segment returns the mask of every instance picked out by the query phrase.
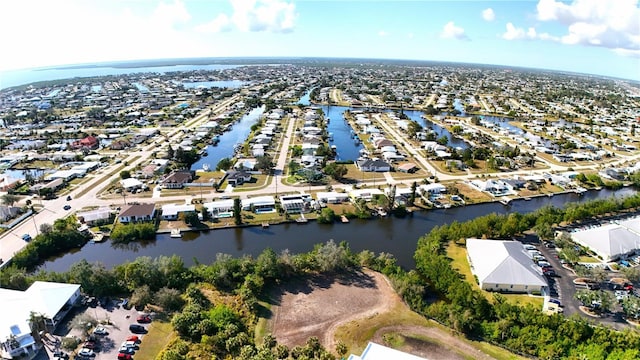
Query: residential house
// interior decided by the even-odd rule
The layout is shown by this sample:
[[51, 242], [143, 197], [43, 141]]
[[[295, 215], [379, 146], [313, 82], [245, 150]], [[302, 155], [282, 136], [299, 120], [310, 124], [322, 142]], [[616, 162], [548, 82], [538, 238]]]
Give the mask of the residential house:
[[75, 141], [70, 145], [74, 149], [87, 149], [91, 150], [96, 149], [99, 147], [99, 139], [93, 136], [88, 136], [80, 140]]
[[76, 217], [80, 223], [82, 223], [91, 226], [97, 225], [110, 222], [111, 218], [111, 209], [108, 207], [102, 207], [95, 210], [80, 212], [76, 213]]
[[5, 222], [17, 216], [22, 208], [19, 207], [0, 205], [0, 221]]
[[203, 205], [211, 215], [211, 216], [215, 218], [224, 217], [232, 217], [234, 208], [234, 199], [225, 199], [221, 200], [213, 201], [208, 203], [204, 203]]
[[256, 213], [272, 213], [276, 211], [275, 206], [275, 200], [273, 196], [260, 196], [252, 198], [244, 199], [241, 201], [242, 209], [246, 211], [250, 210]]
[[189, 204], [184, 204], [180, 205], [176, 204], [168, 204], [162, 206], [162, 220], [177, 220], [180, 213], [195, 212], [195, 205]]
[[349, 194], [345, 193], [335, 192], [318, 192], [317, 194], [316, 192], [316, 197], [317, 201], [324, 203], [331, 203], [335, 204], [345, 202], [349, 200]]
[[187, 171], [175, 171], [169, 175], [163, 180], [161, 184], [163, 188], [172, 189], [178, 189], [183, 188], [185, 183], [188, 183], [192, 181], [192, 176], [191, 172]]
[[155, 219], [156, 211], [155, 204], [150, 203], [145, 203], [141, 204], [131, 204], [123, 206], [121, 210], [118, 218], [121, 223], [140, 222], [151, 221]]
[[234, 186], [242, 185], [243, 183], [251, 181], [252, 175], [244, 170], [233, 171], [235, 170], [230, 170], [226, 172], [225, 177], [228, 184]]
[[378, 160], [370, 159], [361, 159], [356, 162], [356, 164], [361, 171], [368, 172], [385, 172], [391, 170], [391, 166], [386, 162], [382, 160], [376, 159]]
[[288, 213], [301, 213], [311, 208], [309, 205], [311, 200], [311, 196], [307, 194], [295, 194], [293, 195], [284, 195], [280, 196], [280, 203], [283, 210]]

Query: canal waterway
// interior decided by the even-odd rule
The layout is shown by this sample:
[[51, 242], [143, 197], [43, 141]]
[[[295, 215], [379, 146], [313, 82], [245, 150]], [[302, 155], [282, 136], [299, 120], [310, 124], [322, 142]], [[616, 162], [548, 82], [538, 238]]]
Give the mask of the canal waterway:
[[465, 141], [461, 139], [455, 137], [446, 129], [438, 124], [426, 119], [422, 118], [423, 112], [415, 110], [404, 110], [404, 113], [412, 120], [417, 122], [425, 128], [431, 129], [436, 134], [436, 138], [441, 138], [439, 137], [445, 136], [448, 140], [447, 146], [463, 150], [469, 148], [469, 144]]
[[340, 106], [322, 106], [325, 117], [330, 119], [327, 125], [327, 132], [333, 135], [333, 139], [329, 141], [329, 145], [336, 145], [337, 159], [342, 161], [351, 160], [356, 161], [360, 156], [360, 150], [363, 149], [363, 145], [359, 142], [355, 141], [354, 137], [356, 134], [344, 117], [343, 114], [346, 110], [354, 110], [353, 108]]
[[279, 253], [286, 249], [293, 253], [312, 251], [314, 245], [332, 239], [337, 242], [347, 241], [353, 251], [358, 252], [367, 249], [377, 253], [384, 252], [393, 254], [400, 265], [406, 268], [414, 268], [413, 255], [415, 251], [418, 238], [427, 233], [435, 226], [450, 223], [454, 221], [462, 222], [491, 213], [503, 214], [513, 212], [528, 213], [547, 205], [562, 207], [566, 204], [599, 198], [622, 197], [635, 194], [635, 190], [626, 187], [616, 191], [605, 190], [588, 192], [581, 196], [571, 193], [533, 198], [529, 201], [519, 200], [512, 201], [510, 206], [504, 206], [499, 203], [490, 203], [454, 208], [415, 212], [413, 216], [404, 218], [387, 218], [367, 220], [353, 220], [348, 224], [319, 224], [314, 221], [304, 224], [295, 223], [271, 226], [265, 229], [258, 227], [221, 229], [198, 233], [184, 233], [182, 239], [171, 238], [168, 234], [158, 235], [155, 241], [131, 244], [121, 247], [112, 245], [109, 241], [97, 244], [90, 243], [76, 251], [48, 261], [41, 267], [46, 270], [57, 271], [65, 271], [74, 263], [84, 259], [90, 262], [100, 262], [109, 268], [142, 256], [157, 257], [163, 255], [180, 255], [187, 265], [192, 265], [195, 260], [202, 263], [209, 263], [215, 260], [217, 253], [226, 253], [238, 257], [246, 254], [256, 256], [266, 248], [270, 247]]
[[238, 122], [234, 124], [230, 131], [228, 131], [219, 136], [219, 143], [216, 145], [208, 145], [206, 148], [206, 155], [202, 156], [197, 162], [192, 165], [191, 170], [196, 170], [203, 169], [203, 165], [207, 164], [213, 170], [222, 158], [231, 158], [234, 153], [234, 144], [243, 143], [247, 138], [251, 131], [251, 127], [258, 122], [265, 109], [263, 105], [263, 107], [253, 109], [243, 116]]

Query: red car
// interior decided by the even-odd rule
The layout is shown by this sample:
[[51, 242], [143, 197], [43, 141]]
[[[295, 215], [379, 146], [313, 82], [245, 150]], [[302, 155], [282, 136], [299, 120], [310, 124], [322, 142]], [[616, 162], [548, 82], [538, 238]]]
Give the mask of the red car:
[[140, 340], [138, 336], [134, 335], [127, 337], [126, 340], [127, 341], [132, 341], [138, 343], [140, 342]]
[[95, 342], [91, 341], [86, 341], [88, 342], [85, 342], [83, 346], [84, 348], [93, 349], [95, 348]]
[[150, 323], [152, 320], [150, 316], [148, 315], [141, 315], [137, 317], [137, 322], [140, 323]]
[[133, 359], [132, 355], [123, 353], [118, 353], [117, 359], [120, 360], [133, 360]]

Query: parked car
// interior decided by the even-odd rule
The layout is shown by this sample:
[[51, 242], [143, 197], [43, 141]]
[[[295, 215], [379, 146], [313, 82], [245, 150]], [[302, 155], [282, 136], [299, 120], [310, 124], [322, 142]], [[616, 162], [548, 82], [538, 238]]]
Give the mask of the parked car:
[[136, 343], [140, 343], [141, 341], [139, 337], [135, 335], [133, 335], [128, 337], [127, 336], [126, 341], [132, 341]]
[[562, 304], [560, 300], [559, 299], [551, 298], [550, 297], [549, 302], [552, 303], [556, 304], [561, 307], [562, 307]]
[[68, 197], [67, 195], [66, 201], [71, 201], [72, 199], [70, 195]]
[[142, 315], [138, 316], [136, 320], [137, 320], [138, 323], [150, 323], [152, 320], [150, 315]]
[[93, 341], [88, 341], [83, 344], [84, 349], [85, 348], [94, 350], [96, 346], [96, 343]]
[[132, 355], [135, 353], [135, 349], [134, 349], [130, 347], [125, 346], [121, 346], [119, 349], [119, 353], [127, 354]]
[[133, 358], [131, 354], [122, 353], [118, 353], [117, 358], [119, 360], [133, 360]]
[[135, 349], [137, 346], [137, 342], [133, 341], [124, 341], [121, 346], [124, 346], [129, 347]]
[[64, 206], [63, 209], [68, 211], [69, 210], [71, 209], [71, 206], [67, 204], [67, 205]]
[[69, 355], [59, 350], [53, 353], [54, 358], [61, 359], [69, 359]]
[[103, 327], [102, 326], [98, 326], [93, 330], [93, 334], [100, 335], [108, 335], [108, 331]]
[[95, 352], [91, 349], [87, 348], [82, 348], [78, 353], [78, 355], [83, 356], [91, 357], [95, 356]]
[[136, 324], [132, 324], [129, 326], [129, 330], [134, 333], [146, 333], [147, 331], [145, 327], [141, 325]]

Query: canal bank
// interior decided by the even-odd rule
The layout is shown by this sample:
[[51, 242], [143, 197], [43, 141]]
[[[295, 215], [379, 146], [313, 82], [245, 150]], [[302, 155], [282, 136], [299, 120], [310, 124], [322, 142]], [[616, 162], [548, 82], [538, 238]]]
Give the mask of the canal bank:
[[215, 260], [218, 253], [224, 253], [239, 257], [245, 255], [256, 256], [268, 247], [279, 253], [286, 251], [293, 253], [309, 252], [317, 243], [323, 243], [331, 239], [337, 242], [347, 241], [353, 251], [370, 250], [377, 254], [382, 252], [393, 254], [400, 265], [406, 268], [414, 268], [413, 256], [418, 239], [435, 227], [455, 221], [462, 222], [491, 213], [505, 214], [513, 212], [524, 213], [532, 212], [544, 206], [563, 207], [568, 204], [601, 198], [629, 196], [636, 193], [635, 189], [625, 188], [616, 191], [604, 189], [600, 191], [590, 191], [581, 196], [571, 193], [533, 198], [529, 201], [515, 200], [508, 207], [496, 202], [460, 207], [414, 212], [413, 216], [402, 218], [387, 217], [370, 220], [353, 219], [349, 224], [336, 223], [332, 224], [321, 224], [317, 222], [311, 222], [304, 224], [290, 223], [264, 228], [258, 226], [250, 227], [219, 229], [214, 231], [192, 232], [184, 232], [181, 238], [171, 238], [169, 234], [158, 235], [154, 241], [139, 242], [116, 246], [107, 241], [102, 243], [88, 244], [74, 252], [65, 254], [45, 262], [41, 268], [50, 271], [66, 271], [72, 264], [84, 259], [90, 262], [99, 262], [109, 267], [129, 261], [141, 256], [155, 257], [177, 255], [182, 257], [188, 266], [196, 262], [209, 263]]

